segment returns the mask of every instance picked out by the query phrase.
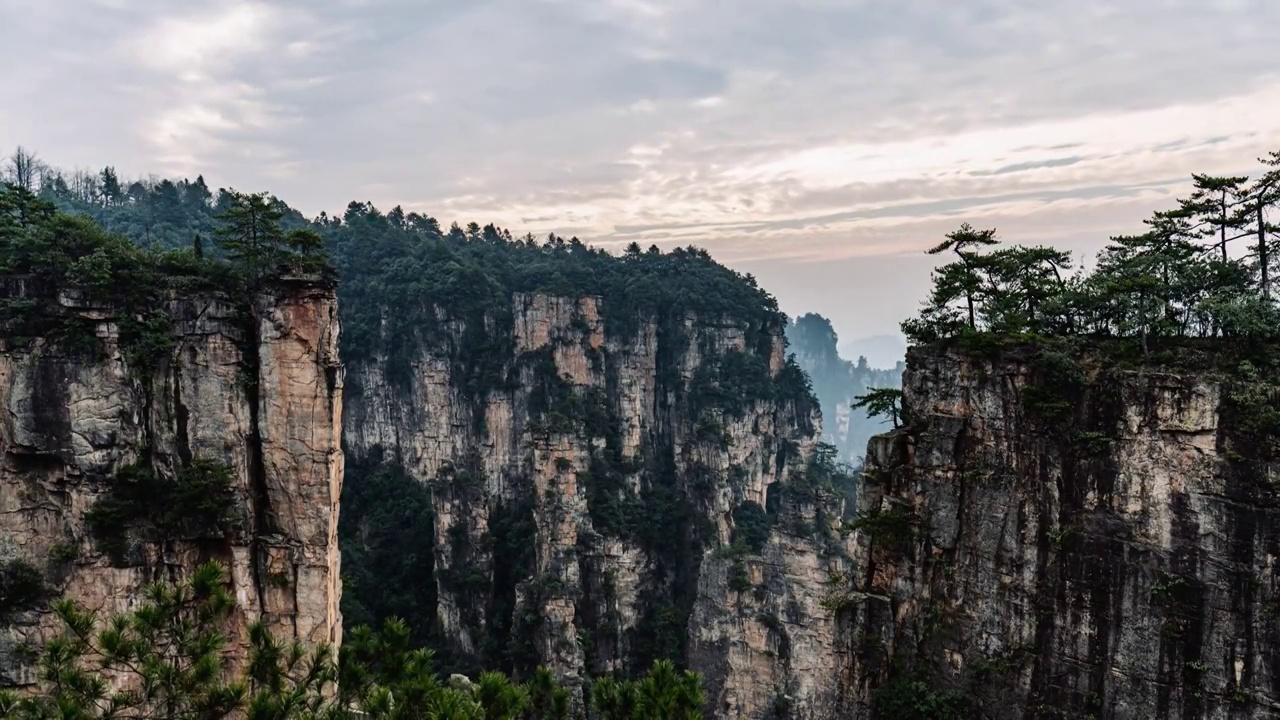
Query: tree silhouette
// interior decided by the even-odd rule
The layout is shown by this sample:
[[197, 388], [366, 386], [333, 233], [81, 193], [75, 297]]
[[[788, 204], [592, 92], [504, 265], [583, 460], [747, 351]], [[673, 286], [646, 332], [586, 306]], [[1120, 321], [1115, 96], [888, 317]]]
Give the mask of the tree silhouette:
[[865, 408], [868, 417], [883, 417], [888, 416], [891, 420], [894, 428], [900, 427], [900, 421], [902, 410], [903, 391], [896, 388], [876, 388], [863, 395], [858, 396], [850, 409], [858, 409]]
[[942, 274], [957, 296], [964, 295], [968, 312], [968, 325], [971, 330], [976, 328], [976, 297], [981, 290], [981, 281], [977, 249], [997, 244], [994, 229], [976, 230], [967, 222], [961, 225], [959, 229], [946, 234], [945, 240], [927, 251], [931, 255], [949, 251], [955, 253], [959, 259], [959, 267]]

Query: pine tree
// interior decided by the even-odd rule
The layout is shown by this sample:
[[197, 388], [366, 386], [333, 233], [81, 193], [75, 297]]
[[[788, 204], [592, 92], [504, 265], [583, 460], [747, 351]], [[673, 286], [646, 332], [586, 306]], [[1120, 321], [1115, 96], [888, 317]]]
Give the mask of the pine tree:
[[227, 194], [227, 207], [219, 215], [220, 226], [216, 231], [220, 246], [232, 262], [239, 266], [252, 285], [256, 286], [264, 276], [273, 271], [282, 259], [282, 251], [286, 242], [286, 235], [281, 226], [284, 211], [264, 193], [247, 194], [231, 190]]
[[221, 565], [210, 563], [197, 568], [188, 581], [178, 585], [154, 584], [146, 590], [144, 603], [135, 610], [113, 617], [98, 629], [97, 617], [67, 600], [56, 601], [52, 608], [64, 627], [60, 635], [46, 643], [37, 660], [39, 689], [24, 698], [0, 694], [0, 717], [27, 720], [62, 718], [89, 720], [123, 717], [215, 720], [229, 716], [244, 706], [247, 691], [244, 682], [227, 680], [225, 624], [235, 604], [226, 588], [227, 576]]
[[1192, 174], [1194, 192], [1190, 198], [1181, 202], [1181, 207], [1176, 214], [1193, 222], [1188, 229], [1214, 241], [1212, 246], [1219, 250], [1223, 261], [1228, 260], [1228, 243], [1248, 235], [1244, 228], [1248, 221], [1248, 209], [1244, 204], [1248, 191], [1245, 185], [1249, 179], [1244, 176], [1213, 176], [1202, 174]]
[[938, 254], [950, 250], [958, 256], [960, 271], [951, 273], [947, 276], [965, 297], [968, 313], [968, 325], [971, 330], [976, 329], [976, 298], [981, 289], [977, 250], [982, 247], [998, 244], [994, 229], [976, 230], [968, 223], [963, 223], [959, 229], [947, 234], [944, 241], [927, 251], [931, 255]]
[[1252, 215], [1252, 228], [1255, 240], [1252, 250], [1253, 256], [1256, 257], [1259, 274], [1259, 285], [1263, 299], [1270, 299], [1272, 282], [1270, 272], [1276, 260], [1272, 252], [1272, 238], [1280, 234], [1280, 225], [1271, 220], [1269, 213], [1280, 204], [1280, 151], [1274, 151], [1264, 158], [1258, 158], [1265, 168], [1263, 173], [1248, 190], [1244, 203], [1247, 209]]
[[123, 195], [123, 191], [118, 177], [113, 167], [108, 166], [103, 169], [100, 174], [101, 184], [101, 193], [103, 205], [107, 207], [111, 207], [119, 203]]
[[869, 418], [886, 417], [891, 419], [894, 428], [899, 428], [902, 409], [903, 391], [896, 388], [872, 388], [865, 394], [856, 397], [851, 409], [865, 408]]
[[539, 667], [524, 688], [529, 700], [524, 717], [528, 720], [568, 720], [570, 710], [569, 693], [559, 683], [552, 672], [544, 667]]

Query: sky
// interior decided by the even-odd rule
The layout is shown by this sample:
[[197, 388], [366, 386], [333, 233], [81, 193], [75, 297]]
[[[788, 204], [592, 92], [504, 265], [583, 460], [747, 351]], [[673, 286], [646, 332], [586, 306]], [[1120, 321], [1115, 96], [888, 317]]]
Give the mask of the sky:
[[62, 168], [114, 166], [124, 177], [204, 175], [211, 186], [270, 191], [309, 214], [339, 211], [352, 199], [430, 213], [445, 222], [493, 222], [522, 233], [576, 235], [599, 246], [700, 244], [725, 263], [756, 276], [788, 313], [818, 312], [830, 317], [843, 341], [893, 333], [925, 296], [933, 260], [921, 252], [963, 221], [995, 229], [1006, 242], [1051, 243], [1085, 254], [1187, 192], [1190, 172], [1250, 173], [1260, 155], [1280, 148], [1280, 2], [1271, 0], [211, 0], [0, 0], [0, 67], [0, 147], [22, 145]]

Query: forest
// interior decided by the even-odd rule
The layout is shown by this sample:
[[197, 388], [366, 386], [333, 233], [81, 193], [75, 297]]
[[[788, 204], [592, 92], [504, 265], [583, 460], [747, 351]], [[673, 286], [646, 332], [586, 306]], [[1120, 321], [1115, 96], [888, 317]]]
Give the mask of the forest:
[[[512, 294], [533, 291], [596, 296], [613, 311], [606, 314], [610, 333], [635, 333], [642, 318], [656, 318], [671, 333], [689, 312], [743, 321], [753, 343], [767, 343], [786, 322], [775, 301], [753, 281], [716, 263], [702, 250], [627, 247], [620, 255], [588, 247], [578, 239], [516, 237], [491, 225], [442, 228], [435, 218], [353, 202], [340, 217], [306, 218], [272, 196], [210, 189], [203, 180], [122, 182], [111, 167], [94, 173], [60, 173], [21, 149], [13, 156], [0, 197], [0, 265], [9, 277], [38, 276], [47, 281], [46, 301], [69, 289], [117, 310], [122, 327], [138, 326], [138, 341], [129, 352], [131, 367], [165, 355], [172, 322], [162, 301], [171, 292], [201, 288], [225, 292], [248, 313], [260, 284], [301, 272], [339, 281], [345, 362], [385, 361], [395, 377], [415, 348], [431, 341], [446, 319], [483, 320], [455, 352], [456, 380], [468, 396], [479, 397], [505, 380], [504, 349], [489, 344], [510, 332], [484, 333], [484, 328], [509, 324]], [[285, 693], [295, 708], [313, 708], [313, 690], [344, 668], [343, 656], [392, 632], [405, 647], [419, 649], [431, 645], [430, 627], [409, 628], [395, 617], [432, 617], [431, 581], [432, 520], [429, 491], [391, 465], [371, 459], [349, 464], [340, 532], [345, 556], [343, 610], [349, 624], [342, 658], [321, 658], [336, 668], [318, 670], [320, 659], [278, 648], [259, 631], [254, 652], [289, 659], [288, 680], [247, 677], [243, 688], [216, 697], [183, 699], [225, 709], [269, 707]], [[159, 493], [146, 467], [126, 469], [140, 491], [109, 495], [92, 513], [91, 524], [103, 552], [119, 554], [123, 537], [142, 521], [152, 535], [194, 523], [226, 525], [219, 472], [208, 472], [172, 492]], [[601, 678], [585, 694], [596, 716], [610, 718], [695, 717], [702, 704], [697, 678], [656, 659], [649, 675], [630, 680]], [[111, 698], [100, 685], [101, 675], [86, 668], [83, 653], [100, 652], [119, 639], [106, 637], [46, 647], [45, 693], [39, 703], [9, 701], [6, 712], [12, 717], [49, 717], [56, 707], [94, 707], [88, 716], [114, 716], [116, 703], [144, 703], [142, 698]], [[545, 671], [523, 672], [520, 682], [468, 665], [479, 686], [457, 715], [405, 709], [384, 716], [404, 716], [560, 718], [565, 710], [537, 699], [562, 696]], [[792, 362], [775, 381], [750, 362], [706, 389], [727, 383], [732, 397], [701, 396], [702, 404], [739, 403], [755, 394], [779, 392], [812, 402], [807, 379]], [[639, 533], [670, 546], [658, 525], [640, 522], [635, 513], [671, 515], [661, 509], [675, 500], [660, 493], [607, 507], [621, 532]], [[402, 681], [441, 687], [435, 674], [459, 665], [433, 653], [432, 662], [383, 663], [384, 677], [371, 688]], [[47, 331], [21, 313], [56, 312], [56, 303], [9, 299], [11, 335], [35, 335]], [[131, 667], [155, 656], [146, 643], [168, 641], [154, 634], [127, 648]], [[207, 513], [189, 517], [178, 508], [147, 510], [172, 495]], [[84, 617], [68, 606], [58, 612], [77, 635], [85, 635]], [[497, 682], [506, 700], [496, 709], [481, 698]], [[344, 707], [380, 714], [362, 698], [346, 697]], [[403, 553], [406, 537], [420, 537], [419, 553]], [[429, 702], [453, 702], [445, 687]], [[298, 716], [277, 708], [257, 717]], [[120, 619], [131, 627], [152, 617]], [[671, 655], [655, 645], [651, 657]]]
[[[21, 695], [0, 691], [0, 719], [185, 717], [316, 718], [350, 717], [541, 720], [581, 716], [582, 710], [548, 670], [539, 668], [520, 683], [499, 672], [478, 672], [474, 683], [459, 675], [443, 681], [434, 653], [413, 630], [385, 610], [415, 610], [370, 594], [378, 587], [393, 596], [412, 587], [401, 576], [367, 573], [368, 569], [418, 567], [405, 553], [376, 553], [367, 569], [358, 548], [348, 567], [357, 572], [355, 591], [343, 599], [353, 625], [341, 650], [279, 643], [261, 624], [249, 628], [250, 661], [242, 676], [223, 676], [223, 652], [229, 649], [232, 610], [224, 567], [205, 565], [183, 584], [152, 585], [141, 608], [106, 618], [65, 600], [52, 599], [52, 606], [64, 632], [30, 652], [38, 670], [37, 692]], [[56, 300], [70, 292], [86, 302], [113, 310], [130, 370], [142, 371], [174, 349], [168, 297], [197, 289], [223, 293], [247, 318], [260, 285], [298, 273], [323, 279], [333, 273], [320, 233], [308, 225], [286, 226], [287, 209], [266, 195], [222, 191], [205, 235], [193, 232], [188, 246], [140, 245], [83, 217], [58, 210], [58, 197], [10, 182], [0, 185], [0, 269], [9, 285], [2, 304], [5, 339], [12, 345], [38, 336], [55, 340], [67, 352], [95, 353], [98, 339]], [[229, 532], [237, 521], [229, 467], [197, 458], [164, 483], [148, 467], [149, 450], [142, 447], [140, 463], [120, 468], [115, 484], [88, 509], [85, 520], [99, 551], [120, 561], [131, 535], [154, 540]], [[612, 720], [700, 717], [703, 700], [699, 676], [657, 660], [646, 675], [633, 679], [600, 678], [586, 687], [585, 699], [595, 717]], [[399, 510], [404, 524], [382, 528], [388, 534], [430, 531], [430, 506], [401, 502], [401, 490], [425, 488], [402, 475], [392, 488], [378, 482], [389, 467], [374, 462], [366, 480], [352, 483], [351, 514]], [[36, 567], [11, 559], [0, 564], [0, 617], [50, 601], [53, 590]], [[362, 598], [383, 612], [373, 615], [363, 609]], [[118, 687], [112, 679], [131, 676], [135, 682]], [[404, 534], [393, 537], [397, 552], [404, 547]]]

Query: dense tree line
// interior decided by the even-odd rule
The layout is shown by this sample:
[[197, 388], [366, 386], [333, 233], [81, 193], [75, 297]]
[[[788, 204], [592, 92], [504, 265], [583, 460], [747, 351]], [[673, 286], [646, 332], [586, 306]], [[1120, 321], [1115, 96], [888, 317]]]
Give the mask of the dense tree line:
[[[104, 619], [66, 599], [52, 603], [62, 630], [35, 653], [38, 685], [25, 693], [0, 690], [0, 720], [219, 719], [241, 717], [251, 720], [565, 720], [585, 715], [550, 672], [542, 668], [526, 683], [516, 683], [500, 673], [486, 672], [474, 680], [463, 676], [441, 677], [434, 671], [432, 651], [413, 648], [407, 627], [396, 619], [376, 632], [366, 627], [355, 628], [337, 654], [327, 645], [308, 647], [297, 641], [281, 642], [260, 621], [247, 628], [249, 655], [243, 668], [229, 665], [234, 602], [225, 567], [209, 562], [180, 583], [151, 584], [139, 607]], [[645, 677], [635, 680], [599, 679], [587, 695], [591, 717], [601, 720], [700, 720], [703, 698], [699, 676], [658, 661]]]
[[955, 258], [933, 272], [934, 287], [919, 316], [903, 322], [902, 331], [916, 344], [984, 332], [1008, 335], [1113, 337], [1134, 339], [1147, 354], [1153, 340], [1190, 338], [1273, 339], [1280, 335], [1280, 309], [1273, 298], [1280, 259], [1276, 255], [1280, 229], [1275, 217], [1280, 205], [1280, 151], [1259, 160], [1260, 169], [1255, 178], [1193, 175], [1192, 192], [1171, 209], [1154, 212], [1141, 233], [1114, 237], [1098, 256], [1092, 270], [1073, 272], [1069, 254], [1053, 248], [1016, 246], [998, 248], [994, 230], [963, 225], [927, 252]]
[[569, 296], [598, 295], [610, 307], [606, 317], [615, 332], [637, 328], [639, 317], [682, 319], [687, 311], [715, 319], [733, 318], [748, 323], [754, 339], [765, 342], [763, 329], [780, 330], [786, 321], [775, 300], [749, 275], [742, 275], [715, 262], [705, 250], [689, 247], [666, 252], [632, 243], [621, 255], [590, 247], [577, 238], [517, 236], [492, 224], [442, 225], [436, 218], [397, 207], [385, 212], [366, 202], [350, 202], [340, 216], [324, 213], [309, 219], [274, 196], [246, 196], [228, 189], [211, 190], [201, 176], [193, 180], [151, 179], [124, 181], [113, 168], [69, 172], [50, 168], [29, 151], [19, 148], [9, 160], [5, 178], [63, 211], [91, 218], [107, 231], [128, 237], [141, 247], [161, 250], [194, 249], [196, 255], [223, 253], [210, 242], [226, 215], [252, 197], [259, 212], [271, 213], [281, 232], [274, 244], [296, 251], [312, 252], [323, 246], [339, 274], [344, 356], [348, 362], [362, 362], [376, 352], [388, 360], [392, 374], [405, 374], [408, 354], [452, 320], [472, 320], [461, 377], [476, 393], [499, 382], [489, 361], [495, 356], [484, 325], [503, 324], [512, 293], [542, 291]]
[[[377, 313], [388, 307], [419, 313], [392, 318], [395, 328], [386, 330], [398, 340], [433, 324], [428, 308], [440, 307], [456, 318], [494, 309], [508, 301], [510, 293], [542, 291], [569, 296], [594, 295], [602, 297], [613, 311], [606, 315], [609, 322], [624, 323], [631, 319], [674, 312], [693, 312], [716, 317], [742, 318], [761, 326], [771, 323], [780, 329], [784, 320], [775, 301], [749, 276], [743, 276], [713, 261], [704, 249], [684, 248], [664, 253], [654, 246], [645, 251], [633, 242], [620, 256], [554, 234], [540, 241], [529, 234], [518, 238], [495, 226], [472, 223], [443, 230], [435, 219], [396, 208], [385, 214], [368, 204], [352, 203], [341, 218], [320, 218], [316, 222], [329, 230], [331, 252], [343, 273], [345, 291], [352, 312]], [[349, 336], [351, 349], [377, 346], [367, 334], [379, 326], [374, 317], [353, 316], [354, 331]]]

